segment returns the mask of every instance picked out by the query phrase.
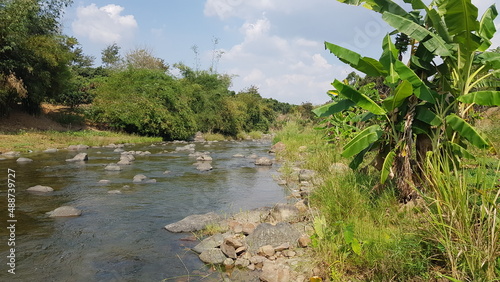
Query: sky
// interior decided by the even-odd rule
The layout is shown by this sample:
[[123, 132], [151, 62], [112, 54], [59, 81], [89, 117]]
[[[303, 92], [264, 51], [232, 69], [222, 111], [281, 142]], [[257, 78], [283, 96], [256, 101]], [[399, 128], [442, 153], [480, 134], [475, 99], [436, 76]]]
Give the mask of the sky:
[[[332, 88], [331, 83], [334, 79], [343, 79], [353, 70], [323, 48], [325, 41], [346, 47], [365, 56], [380, 58], [382, 38], [393, 29], [384, 22], [379, 14], [364, 8], [343, 4], [334, 0], [144, 0], [75, 0], [72, 6], [67, 9], [63, 21], [64, 33], [77, 38], [85, 54], [94, 56], [99, 66], [102, 50], [114, 43], [121, 47], [121, 55], [138, 48], [147, 49], [170, 65], [180, 62], [195, 69], [208, 69], [212, 66], [218, 72], [234, 76], [232, 90], [237, 92], [256, 85], [261, 96], [295, 104], [310, 102], [317, 105], [327, 102], [329, 98], [325, 93]], [[483, 11], [499, 0], [473, 0], [482, 15]], [[493, 41], [492, 47], [500, 46], [500, 19], [496, 18], [496, 26], [499, 31]], [[214, 54], [222, 54], [219, 60], [214, 59]], [[197, 46], [197, 57], [192, 47]], [[406, 5], [399, 0], [402, 6]]]

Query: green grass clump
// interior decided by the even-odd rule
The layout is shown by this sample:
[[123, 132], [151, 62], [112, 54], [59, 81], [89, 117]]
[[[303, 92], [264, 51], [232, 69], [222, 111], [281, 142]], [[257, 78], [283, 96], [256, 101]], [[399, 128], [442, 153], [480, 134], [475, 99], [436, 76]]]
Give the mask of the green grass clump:
[[204, 133], [204, 139], [207, 141], [222, 141], [226, 140], [226, 137], [224, 135], [217, 133]]

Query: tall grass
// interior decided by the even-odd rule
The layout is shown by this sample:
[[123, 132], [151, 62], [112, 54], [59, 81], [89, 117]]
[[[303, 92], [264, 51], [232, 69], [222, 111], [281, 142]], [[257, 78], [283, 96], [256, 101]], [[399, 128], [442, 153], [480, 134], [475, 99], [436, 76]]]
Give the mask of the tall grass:
[[425, 238], [433, 248], [435, 253], [434, 259], [448, 270], [447, 277], [460, 280], [473, 281], [500, 281], [500, 247], [499, 236], [500, 220], [499, 216], [500, 194], [500, 189], [497, 184], [498, 176], [498, 165], [495, 173], [491, 176], [491, 171], [482, 166], [473, 170], [469, 169], [459, 168], [456, 163], [450, 163], [448, 158], [439, 154], [429, 154], [426, 170], [426, 180], [429, 185], [424, 197], [428, 203], [428, 212], [424, 214], [429, 224], [429, 228], [423, 231]]

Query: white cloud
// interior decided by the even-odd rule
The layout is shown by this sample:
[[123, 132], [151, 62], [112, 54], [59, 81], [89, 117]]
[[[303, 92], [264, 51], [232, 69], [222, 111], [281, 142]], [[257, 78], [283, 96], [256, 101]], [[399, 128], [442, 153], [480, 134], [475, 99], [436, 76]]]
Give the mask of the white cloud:
[[299, 104], [306, 101], [318, 104], [327, 101], [329, 97], [324, 93], [331, 88], [330, 84], [336, 74], [344, 78], [348, 72], [342, 67], [336, 67], [329, 63], [320, 52], [324, 50], [323, 43], [300, 37], [296, 38], [284, 38], [273, 33], [272, 25], [269, 19], [263, 17], [254, 21], [248, 21], [242, 24], [240, 31], [244, 36], [242, 42], [225, 51], [220, 65], [226, 68], [228, 73], [235, 73], [240, 75], [233, 80], [234, 89], [238, 91], [252, 85], [259, 87], [259, 91], [263, 97], [271, 97], [283, 101]]
[[138, 27], [138, 25], [133, 15], [121, 15], [125, 8], [112, 4], [98, 8], [95, 3], [85, 7], [78, 7], [76, 19], [73, 21], [72, 26], [73, 31], [76, 36], [87, 38], [92, 42], [104, 44], [121, 43], [133, 39], [134, 34]]
[[231, 17], [239, 17], [246, 18], [250, 17], [257, 11], [267, 10], [276, 8], [275, 1], [267, 0], [255, 0], [251, 1], [237, 0], [209, 0], [205, 3], [204, 14], [207, 16], [216, 16], [221, 19], [225, 19]]

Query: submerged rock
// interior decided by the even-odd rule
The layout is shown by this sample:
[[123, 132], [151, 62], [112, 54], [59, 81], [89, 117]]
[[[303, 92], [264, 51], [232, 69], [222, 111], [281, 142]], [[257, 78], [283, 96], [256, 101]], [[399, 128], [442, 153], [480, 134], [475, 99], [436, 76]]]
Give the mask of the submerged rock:
[[108, 165], [105, 168], [105, 170], [110, 171], [119, 171], [123, 169], [118, 165], [113, 163]]
[[208, 264], [222, 264], [226, 259], [226, 257], [222, 251], [218, 248], [212, 248], [204, 251], [200, 254], [199, 258], [204, 262]]
[[73, 217], [80, 216], [82, 213], [82, 211], [73, 207], [69, 206], [62, 206], [58, 208], [57, 208], [54, 210], [47, 213], [49, 216], [50, 217]]
[[213, 169], [212, 164], [211, 166], [210, 162], [197, 162], [199, 163], [195, 163], [196, 167], [199, 171], [209, 171]]
[[88, 154], [86, 153], [80, 153], [78, 154], [71, 159], [66, 159], [67, 162], [71, 162], [84, 161], [88, 161]]
[[206, 225], [217, 222], [221, 220], [221, 216], [213, 212], [208, 212], [210, 213], [195, 215], [190, 215], [179, 221], [171, 224], [166, 225], [165, 227], [168, 231], [176, 233], [185, 232], [191, 232], [198, 231], [204, 229]]
[[18, 158], [16, 161], [16, 162], [21, 163], [33, 162], [33, 160], [29, 158], [20, 157], [22, 158]]
[[85, 150], [89, 149], [89, 146], [87, 145], [80, 144], [78, 145], [70, 145], [68, 148], [68, 150]]
[[27, 191], [36, 192], [41, 192], [43, 193], [50, 192], [54, 191], [54, 189], [48, 186], [37, 185], [32, 187], [31, 187], [27, 189]]
[[272, 160], [266, 157], [262, 157], [255, 160], [255, 165], [260, 166], [272, 166], [273, 162]]
[[204, 251], [212, 248], [216, 248], [220, 246], [224, 242], [224, 238], [222, 234], [216, 234], [214, 235], [209, 237], [205, 239], [198, 244], [193, 248], [193, 251], [200, 254]]

